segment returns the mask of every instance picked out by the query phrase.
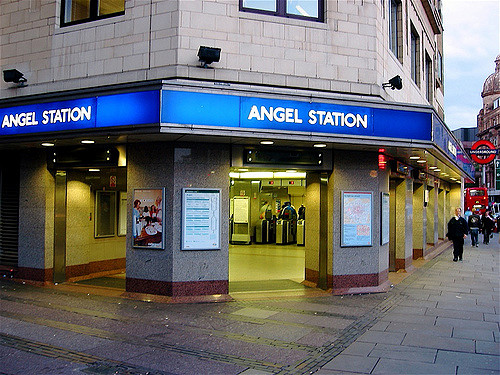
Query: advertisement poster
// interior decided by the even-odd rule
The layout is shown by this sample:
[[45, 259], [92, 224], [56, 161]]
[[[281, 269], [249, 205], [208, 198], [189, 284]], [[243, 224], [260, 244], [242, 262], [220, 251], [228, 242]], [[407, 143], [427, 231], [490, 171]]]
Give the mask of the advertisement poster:
[[390, 211], [389, 207], [390, 207], [389, 193], [382, 192], [381, 195], [381, 245], [387, 244], [389, 241], [390, 232], [389, 229], [389, 221], [390, 223], [389, 215]]
[[184, 188], [182, 199], [182, 250], [216, 250], [220, 249], [220, 223], [221, 219], [220, 204], [220, 189], [194, 189]]
[[164, 189], [136, 189], [134, 192], [132, 214], [132, 218], [133, 246], [137, 248], [164, 249], [164, 227], [163, 222], [164, 200]]
[[341, 246], [349, 247], [366, 246], [372, 246], [372, 192], [342, 192], [341, 244]]

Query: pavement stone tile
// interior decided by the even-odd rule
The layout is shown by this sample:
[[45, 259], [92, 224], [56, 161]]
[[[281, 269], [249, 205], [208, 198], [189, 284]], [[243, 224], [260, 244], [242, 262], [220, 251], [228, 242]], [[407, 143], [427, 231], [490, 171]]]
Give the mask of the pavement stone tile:
[[425, 308], [423, 307], [430, 308], [436, 308], [438, 303], [435, 301], [429, 301], [423, 300], [414, 299], [410, 300], [403, 300], [400, 304], [399, 302], [399, 306], [412, 307]]
[[392, 314], [416, 315], [425, 315], [428, 308], [424, 307], [416, 307], [418, 306], [411, 307], [401, 306], [397, 306], [393, 308], [392, 308], [390, 312]]
[[408, 323], [415, 323], [422, 324], [430, 326], [434, 326], [436, 318], [431, 316], [420, 315], [408, 314], [398, 314], [390, 312], [390, 313], [380, 319], [383, 321], [395, 322]]
[[226, 327], [225, 331], [234, 333], [245, 334], [251, 336], [294, 342], [313, 330], [309, 327], [283, 326], [279, 324], [256, 324], [248, 322], [234, 322], [230, 326]]
[[74, 363], [54, 358], [50, 358], [7, 347], [0, 346], [0, 373], [11, 374], [34, 375], [52, 375], [67, 374], [82, 375], [85, 373], [80, 370], [86, 369], [87, 365], [79, 363]]
[[319, 347], [331, 342], [335, 341], [339, 336], [332, 333], [332, 334], [321, 332], [312, 331], [308, 333], [296, 341], [296, 343], [307, 345], [315, 346]]
[[260, 309], [250, 307], [246, 307], [239, 310], [232, 312], [232, 314], [236, 315], [240, 315], [252, 318], [265, 319], [277, 314], [277, 312], [275, 311]]
[[427, 309], [425, 315], [436, 317], [444, 317], [455, 318], [465, 320], [472, 320], [483, 321], [483, 312], [474, 312], [461, 310], [445, 309]]
[[[500, 343], [485, 341], [476, 341], [476, 353], [493, 355], [500, 356], [500, 349]], [[499, 358], [498, 360], [500, 361], [500, 357]]]
[[494, 342], [494, 332], [490, 330], [483, 330], [463, 328], [454, 328], [452, 337], [457, 338], [471, 339], [476, 340], [487, 341]]
[[459, 293], [469, 293], [471, 292], [470, 288], [464, 288], [456, 286], [445, 286], [441, 285], [441, 286], [428, 285], [424, 287], [424, 290], [434, 291], [438, 292]]
[[423, 324], [412, 323], [408, 323], [390, 322], [386, 330], [387, 331], [396, 332], [415, 333], [428, 335], [433, 336], [452, 337], [453, 327], [449, 326], [437, 326], [433, 325], [431, 326]]
[[474, 340], [466, 339], [462, 339], [441, 337], [416, 333], [407, 333], [403, 341], [402, 345], [408, 346], [412, 346], [424, 348], [431, 348], [454, 351], [475, 353], [475, 345]]
[[155, 370], [166, 371], [172, 373], [186, 375], [215, 374], [235, 375], [240, 373], [248, 367], [246, 366], [241, 366], [208, 360], [196, 356], [170, 352], [165, 350], [156, 349], [150, 352], [131, 358], [128, 363]]
[[351, 372], [370, 373], [377, 363], [378, 358], [372, 358], [352, 355], [340, 354], [324, 366], [323, 365], [323, 369]]
[[490, 322], [500, 323], [500, 315], [498, 314], [486, 314], [485, 312], [484, 316], [484, 320]]
[[498, 375], [499, 372], [497, 370], [493, 370], [474, 368], [469, 368], [461, 366], [459, 366], [456, 373], [458, 375]]
[[455, 374], [456, 367], [451, 364], [439, 365], [420, 362], [412, 362], [405, 360], [398, 360], [381, 358], [375, 367], [371, 374], [406, 374], [404, 375], [417, 374], [427, 375], [434, 374]]
[[93, 355], [118, 361], [126, 361], [131, 358], [142, 355], [155, 349], [146, 346], [130, 344], [131, 343], [117, 342], [113, 342], [108, 344], [104, 345], [97, 346], [91, 349], [85, 351], [85, 353]]
[[494, 306], [486, 306], [466, 303], [464, 302], [453, 301], [449, 302], [437, 302], [437, 308], [440, 309], [449, 310], [472, 311], [494, 314], [495, 312]]
[[342, 371], [327, 369], [323, 368], [313, 374], [318, 375], [340, 375], [359, 374], [363, 374], [365, 373], [357, 372]]
[[494, 336], [494, 341], [496, 342], [500, 342], [500, 332], [495, 331], [493, 332]]
[[436, 326], [445, 326], [462, 327], [466, 326], [469, 329], [487, 330], [498, 331], [499, 327], [498, 323], [481, 321], [469, 320], [465, 321], [461, 319], [450, 318], [442, 317], [436, 317]]
[[377, 344], [374, 349], [370, 352], [369, 357], [373, 357], [393, 359], [403, 359], [414, 362], [419, 362], [434, 363], [437, 351], [437, 349], [419, 348], [399, 345], [395, 345]]
[[331, 328], [340, 330], [344, 329], [355, 321], [348, 319], [335, 318], [324, 316], [316, 316], [314, 317], [310, 317], [307, 323], [308, 325], [327, 328]]
[[477, 299], [476, 295], [466, 295], [462, 293], [441, 293], [437, 294], [433, 294], [429, 296], [429, 300], [431, 301], [435, 301], [439, 303], [451, 303], [459, 301], [465, 304], [465, 303], [470, 304], [470, 303], [475, 304]]
[[362, 356], [366, 356], [366, 358], [375, 347], [377, 345], [374, 343], [368, 343], [356, 341], [343, 351], [342, 354], [347, 355]]
[[452, 363], [460, 367], [461, 366], [470, 368], [474, 368], [473, 367], [491, 370], [496, 370], [500, 372], [500, 362], [498, 356], [489, 355], [485, 354], [467, 353], [461, 353], [443, 350], [439, 350], [436, 359], [436, 364], [447, 364]]
[[241, 375], [270, 375], [274, 374], [272, 372], [268, 372], [254, 369], [248, 369], [238, 374]]
[[389, 322], [379, 321], [373, 325], [370, 329], [370, 330], [377, 331], [386, 331], [388, 327], [391, 323]]
[[305, 324], [311, 319], [309, 315], [296, 313], [284, 312], [279, 312], [271, 317], [270, 316], [270, 320], [271, 320], [296, 323]]
[[398, 332], [389, 332], [373, 331], [369, 330], [362, 335], [357, 339], [360, 342], [383, 343], [387, 344], [400, 345], [403, 340], [406, 334]]

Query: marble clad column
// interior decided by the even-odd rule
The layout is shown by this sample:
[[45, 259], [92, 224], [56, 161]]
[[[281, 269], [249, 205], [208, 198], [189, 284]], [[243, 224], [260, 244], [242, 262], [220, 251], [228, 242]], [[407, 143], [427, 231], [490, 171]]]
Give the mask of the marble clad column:
[[53, 259], [54, 209], [54, 178], [47, 169], [45, 150], [29, 150], [24, 152], [20, 164], [20, 187], [19, 210], [19, 235], [18, 256], [19, 278], [47, 282], [53, 281]]
[[[333, 195], [333, 235], [332, 284], [334, 292], [340, 293], [344, 292], [382, 288], [388, 286], [389, 244], [380, 245], [380, 192], [389, 192], [389, 170], [378, 170], [378, 153], [339, 150], [334, 152]], [[342, 191], [367, 191], [372, 192], [373, 203], [372, 208], [372, 245], [364, 247], [351, 246], [347, 247], [341, 246], [341, 197]]]
[[425, 210], [424, 205], [424, 191], [425, 187], [424, 184], [418, 183], [414, 183], [413, 200], [413, 259], [417, 259], [423, 256], [423, 249], [425, 248], [424, 233], [425, 226], [424, 225], [424, 214]]
[[319, 220], [320, 210], [320, 201], [319, 197], [320, 183], [320, 173], [307, 173], [305, 202], [306, 212], [307, 213], [305, 231], [305, 280], [306, 280], [317, 285], [319, 278], [319, 228], [320, 224]]
[[[128, 193], [129, 207], [132, 207], [133, 189], [166, 187], [164, 218], [166, 227], [165, 240], [166, 245], [164, 250], [137, 249], [132, 247], [131, 230], [131, 215], [129, 218], [127, 248], [127, 291], [175, 296], [184, 296], [210, 294], [228, 294], [228, 282], [229, 244], [228, 240], [230, 151], [228, 145], [204, 144], [176, 148], [168, 143], [130, 144], [128, 151]], [[221, 189], [221, 250], [181, 251], [181, 214], [182, 188], [192, 188], [212, 188]]]
[[445, 210], [446, 204], [446, 191], [443, 189], [439, 189], [438, 198], [438, 239], [442, 241], [445, 237], [446, 231], [446, 222], [445, 218], [446, 214]]
[[395, 196], [396, 200], [396, 270], [408, 270], [412, 268], [413, 250], [413, 181], [410, 179], [403, 179], [396, 187], [396, 192]]
[[[436, 224], [435, 219], [435, 214], [437, 209], [436, 204], [436, 193], [434, 187], [428, 184], [428, 202], [426, 210], [427, 222], [427, 237], [426, 241], [428, 246], [434, 246], [436, 242], [435, 235], [435, 228]], [[424, 248], [424, 255], [426, 255], [426, 251]]]

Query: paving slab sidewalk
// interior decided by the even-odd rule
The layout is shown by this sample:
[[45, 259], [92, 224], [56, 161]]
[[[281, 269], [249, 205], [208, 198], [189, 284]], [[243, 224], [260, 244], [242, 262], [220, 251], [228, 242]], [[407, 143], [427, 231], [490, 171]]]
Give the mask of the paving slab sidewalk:
[[500, 308], [499, 298], [500, 292], [500, 246], [496, 235], [489, 245], [480, 244], [476, 249], [465, 245], [464, 258], [463, 262], [452, 262], [451, 248], [413, 275], [407, 278], [389, 293], [398, 293], [405, 297], [394, 307], [344, 351], [330, 361], [317, 373], [330, 375], [343, 373], [370, 374], [500, 374], [499, 320]]

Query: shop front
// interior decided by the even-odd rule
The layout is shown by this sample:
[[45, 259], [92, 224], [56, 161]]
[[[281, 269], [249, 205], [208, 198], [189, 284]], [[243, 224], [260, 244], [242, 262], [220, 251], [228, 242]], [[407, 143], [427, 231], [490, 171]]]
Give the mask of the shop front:
[[[140, 91], [130, 87], [120, 91], [65, 95], [65, 99], [33, 98], [28, 104], [4, 103], [0, 111], [0, 146], [3, 153], [12, 152], [19, 160], [17, 267], [21, 278], [45, 282], [64, 282], [113, 273], [123, 275], [123, 286], [127, 291], [175, 296], [233, 293], [265, 288], [278, 290], [316, 286], [339, 293], [385, 290], [390, 270], [411, 269], [412, 258], [425, 255], [429, 248], [442, 242], [445, 219], [461, 200], [461, 178], [471, 176], [472, 169], [459, 144], [428, 107], [302, 97], [210, 88], [180, 88], [167, 85]], [[2, 159], [2, 173], [6, 176], [9, 163]], [[2, 196], [2, 209], [8, 201]], [[2, 222], [2, 234], [8, 231]]]

